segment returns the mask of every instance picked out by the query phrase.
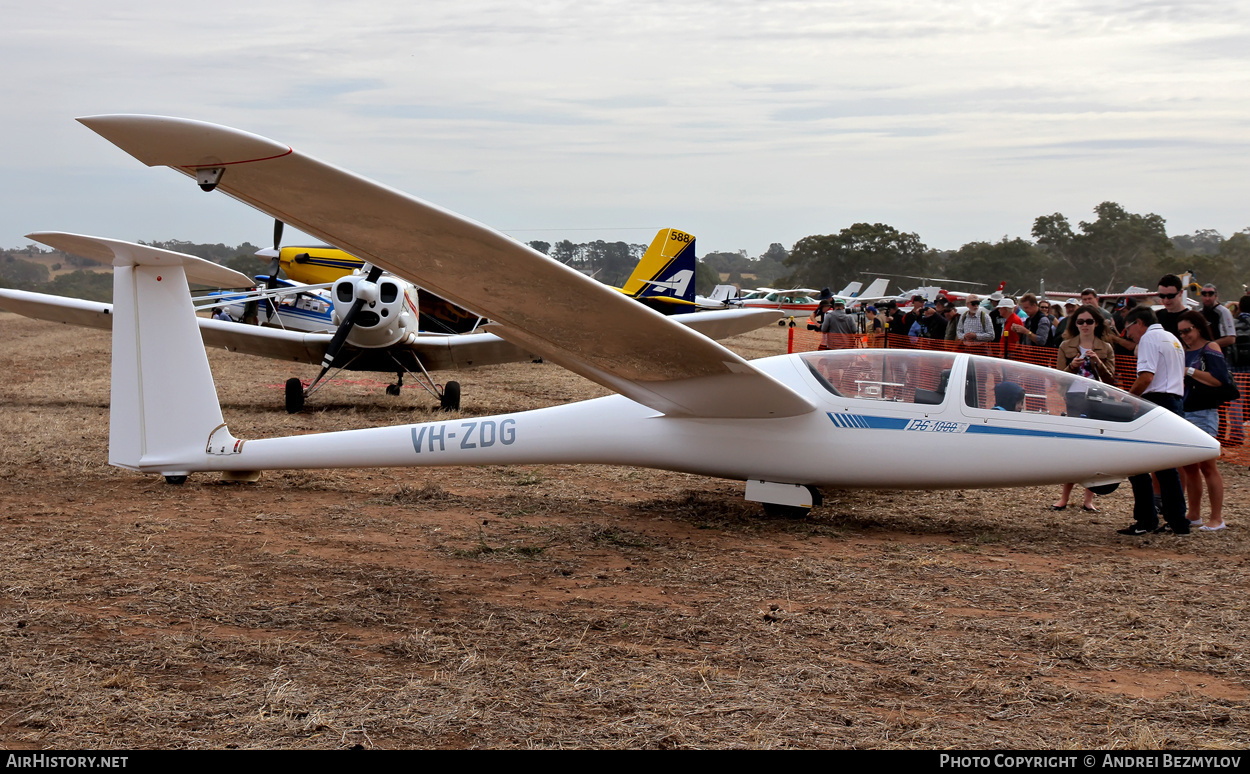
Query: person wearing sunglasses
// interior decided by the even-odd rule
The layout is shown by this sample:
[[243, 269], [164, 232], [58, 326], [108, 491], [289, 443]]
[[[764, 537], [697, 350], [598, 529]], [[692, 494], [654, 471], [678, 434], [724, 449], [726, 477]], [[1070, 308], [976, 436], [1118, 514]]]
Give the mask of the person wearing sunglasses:
[[1157, 294], [1164, 308], [1156, 312], [1156, 319], [1163, 329], [1174, 336], [1177, 336], [1177, 324], [1180, 317], [1187, 309], [1182, 288], [1183, 284], [1180, 278], [1172, 273], [1162, 277], [1159, 281]]
[[[1184, 417], [1196, 426], [1213, 436], [1217, 435], [1219, 423], [1219, 407], [1195, 408], [1191, 400], [1194, 387], [1198, 384], [1214, 387], [1229, 383], [1231, 379], [1224, 357], [1218, 345], [1211, 340], [1213, 334], [1203, 314], [1190, 310], [1181, 315], [1178, 329], [1185, 351], [1185, 406]], [[1182, 477], [1188, 501], [1191, 527], [1206, 531], [1217, 531], [1225, 529], [1223, 517], [1224, 483], [1215, 459], [1182, 467]], [[1204, 480], [1210, 504], [1210, 517], [1204, 526], [1201, 517], [1201, 507]]]
[[1207, 283], [1200, 291], [1201, 308], [1200, 312], [1208, 324], [1211, 331], [1216, 337], [1213, 341], [1225, 353], [1236, 340], [1236, 327], [1233, 314], [1226, 308], [1219, 303], [1218, 292], [1213, 284]]
[[[1178, 339], [1159, 324], [1154, 311], [1142, 304], [1127, 314], [1125, 320], [1125, 335], [1137, 343], [1137, 376], [1129, 392], [1182, 416], [1185, 368], [1185, 352]], [[1178, 470], [1174, 468], [1154, 472], [1160, 488], [1163, 515], [1169, 529], [1176, 535], [1187, 535], [1192, 531], [1186, 513], [1185, 497]], [[1155, 505], [1151, 473], [1142, 473], [1129, 478], [1134, 497], [1134, 524], [1119, 531], [1120, 534], [1136, 536], [1151, 534], [1158, 528], [1158, 512]]]
[[[1058, 348], [1056, 368], [1090, 379], [1114, 385], [1115, 367], [1115, 355], [1112, 347], [1105, 339], [1109, 329], [1106, 321], [1095, 305], [1086, 304], [1078, 307], [1073, 315], [1067, 319], [1073, 323], [1066, 328], [1063, 341]], [[1067, 416], [1083, 416], [1086, 412], [1086, 385], [1078, 381], [1073, 381], [1066, 396]], [[1058, 512], [1067, 508], [1074, 484], [1069, 483], [1062, 486], [1060, 499], [1050, 507]], [[1082, 510], [1089, 512], [1099, 512], [1094, 505], [1094, 493], [1086, 488]]]

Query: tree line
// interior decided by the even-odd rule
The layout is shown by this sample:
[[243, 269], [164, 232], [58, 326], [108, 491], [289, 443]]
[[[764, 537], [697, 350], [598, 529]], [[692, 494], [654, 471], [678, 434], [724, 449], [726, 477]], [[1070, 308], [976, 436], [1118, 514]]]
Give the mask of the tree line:
[[[1042, 279], [1050, 289], [1075, 290], [1090, 286], [1102, 292], [1118, 292], [1133, 283], [1150, 288], [1161, 274], [1192, 271], [1197, 281], [1215, 283], [1226, 301], [1240, 297], [1250, 274], [1250, 227], [1227, 237], [1208, 229], [1169, 238], [1164, 219], [1156, 214], [1132, 214], [1115, 202], [1103, 202], [1093, 209], [1093, 218], [1073, 225], [1061, 212], [1035, 218], [1030, 240], [1018, 237], [968, 243], [953, 251], [928, 248], [917, 235], [880, 223], [854, 223], [833, 234], [805, 236], [788, 249], [775, 242], [762, 254], [751, 258], [746, 251], [705, 253], [697, 262], [696, 290], [704, 294], [723, 281], [743, 287], [828, 287], [837, 290], [854, 279], [865, 283], [878, 273], [964, 280], [993, 287], [1005, 280], [1009, 293], [1038, 289]], [[0, 286], [103, 301], [111, 299], [111, 275], [87, 270], [96, 261], [30, 246], [0, 253]], [[599, 240], [577, 243], [564, 240], [555, 243], [530, 241], [529, 246], [609, 285], [622, 285], [644, 253], [647, 245]], [[260, 248], [248, 242], [235, 246], [171, 240], [143, 243], [220, 263], [250, 276], [267, 271], [269, 262], [253, 255]], [[902, 289], [922, 283], [903, 279], [891, 283]]]
[[1094, 208], [1092, 220], [1079, 220], [1075, 228], [1063, 213], [1036, 217], [1031, 231], [1032, 241], [1020, 238], [972, 242], [950, 252], [928, 248], [916, 233], [904, 233], [886, 224], [856, 223], [834, 234], [809, 236], [797, 241], [785, 262], [790, 271], [785, 280], [799, 286], [836, 288], [853, 279], [862, 279], [878, 272], [979, 282], [992, 287], [1005, 280], [1009, 292], [1038, 290], [1043, 279], [1048, 289], [1077, 290], [1090, 286], [1103, 293], [1120, 292], [1132, 283], [1152, 289], [1161, 274], [1193, 272], [1196, 281], [1214, 283], [1227, 301], [1242, 296], [1244, 283], [1250, 280], [1250, 229], [1244, 229], [1226, 238], [1214, 230], [1200, 230], [1191, 235], [1167, 236], [1165, 220], [1157, 214], [1133, 214], [1114, 202], [1103, 202]]

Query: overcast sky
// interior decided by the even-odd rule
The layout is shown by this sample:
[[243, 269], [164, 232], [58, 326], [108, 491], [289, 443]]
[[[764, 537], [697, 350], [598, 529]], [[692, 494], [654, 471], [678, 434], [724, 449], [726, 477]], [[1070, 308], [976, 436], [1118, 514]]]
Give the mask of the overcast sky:
[[472, 2], [124, 2], [0, 2], [8, 33], [0, 50], [5, 117], [0, 128], [0, 246], [18, 246], [32, 230], [70, 230], [124, 239], [268, 243], [272, 222], [220, 193], [206, 195], [170, 169], [148, 169], [71, 119], [79, 115], [127, 112], [190, 117], [253, 131], [486, 223], [519, 239], [648, 241], [658, 227], [675, 226], [696, 234], [700, 251], [747, 249], [750, 254], [860, 222], [885, 222], [938, 248], [1029, 234], [1034, 217], [1061, 211], [1075, 224], [1104, 199], [1165, 217], [1172, 235], [1213, 227], [1226, 236], [1250, 225], [1250, 4], [1243, 2], [973, 2], [966, 0], [847, 2]]

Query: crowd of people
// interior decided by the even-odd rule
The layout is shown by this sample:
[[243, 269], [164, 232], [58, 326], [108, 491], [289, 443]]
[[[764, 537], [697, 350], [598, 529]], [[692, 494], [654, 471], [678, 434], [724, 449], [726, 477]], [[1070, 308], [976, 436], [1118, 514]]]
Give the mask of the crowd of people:
[[[824, 299], [808, 321], [808, 328], [822, 331], [822, 348], [836, 348], [836, 335], [865, 335], [869, 346], [881, 346], [887, 334], [960, 343], [975, 352], [976, 345], [994, 342], [1013, 347], [1053, 347], [1055, 368], [1114, 385], [1117, 356], [1132, 355], [1136, 361], [1136, 376], [1128, 391], [1180, 415], [1214, 437], [1219, 425], [1218, 407], [1237, 395], [1231, 372], [1250, 370], [1250, 294], [1223, 307], [1215, 286], [1208, 284], [1199, 291], [1201, 304], [1197, 310], [1186, 307], [1182, 279], [1169, 273], [1158, 281], [1159, 311], [1133, 298], [1122, 298], [1113, 313], [1102, 307], [1098, 293], [1090, 287], [1059, 305], [1029, 293], [1016, 300], [996, 292], [984, 300], [971, 293], [961, 303], [942, 296], [932, 300], [914, 295], [907, 311], [894, 301], [864, 308], [862, 324], [836, 299]], [[1223, 516], [1224, 483], [1215, 459], [1187, 467], [1139, 475], [1130, 479], [1134, 496], [1134, 523], [1119, 532], [1130, 536], [1165, 532], [1183, 536], [1194, 530], [1216, 532], [1227, 528]], [[1061, 511], [1069, 507], [1074, 484], [1066, 484], [1052, 508]], [[1097, 512], [1094, 493], [1086, 489], [1082, 509]], [[1208, 504], [1208, 518], [1201, 518], [1204, 494]], [[1242, 416], [1232, 418], [1240, 431]]]

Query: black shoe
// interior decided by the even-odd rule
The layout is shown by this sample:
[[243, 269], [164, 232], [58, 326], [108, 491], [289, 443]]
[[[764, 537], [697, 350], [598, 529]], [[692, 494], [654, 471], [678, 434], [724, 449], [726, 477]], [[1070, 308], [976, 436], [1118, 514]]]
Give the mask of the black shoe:
[[1117, 530], [1117, 534], [1132, 536], [1142, 536], [1151, 534], [1157, 530], [1148, 529], [1136, 523], [1135, 523], [1123, 529]]
[[1154, 530], [1154, 534], [1170, 534], [1179, 536], [1190, 534], [1190, 528], [1187, 523], [1185, 526], [1174, 526], [1169, 524], [1165, 524]]

